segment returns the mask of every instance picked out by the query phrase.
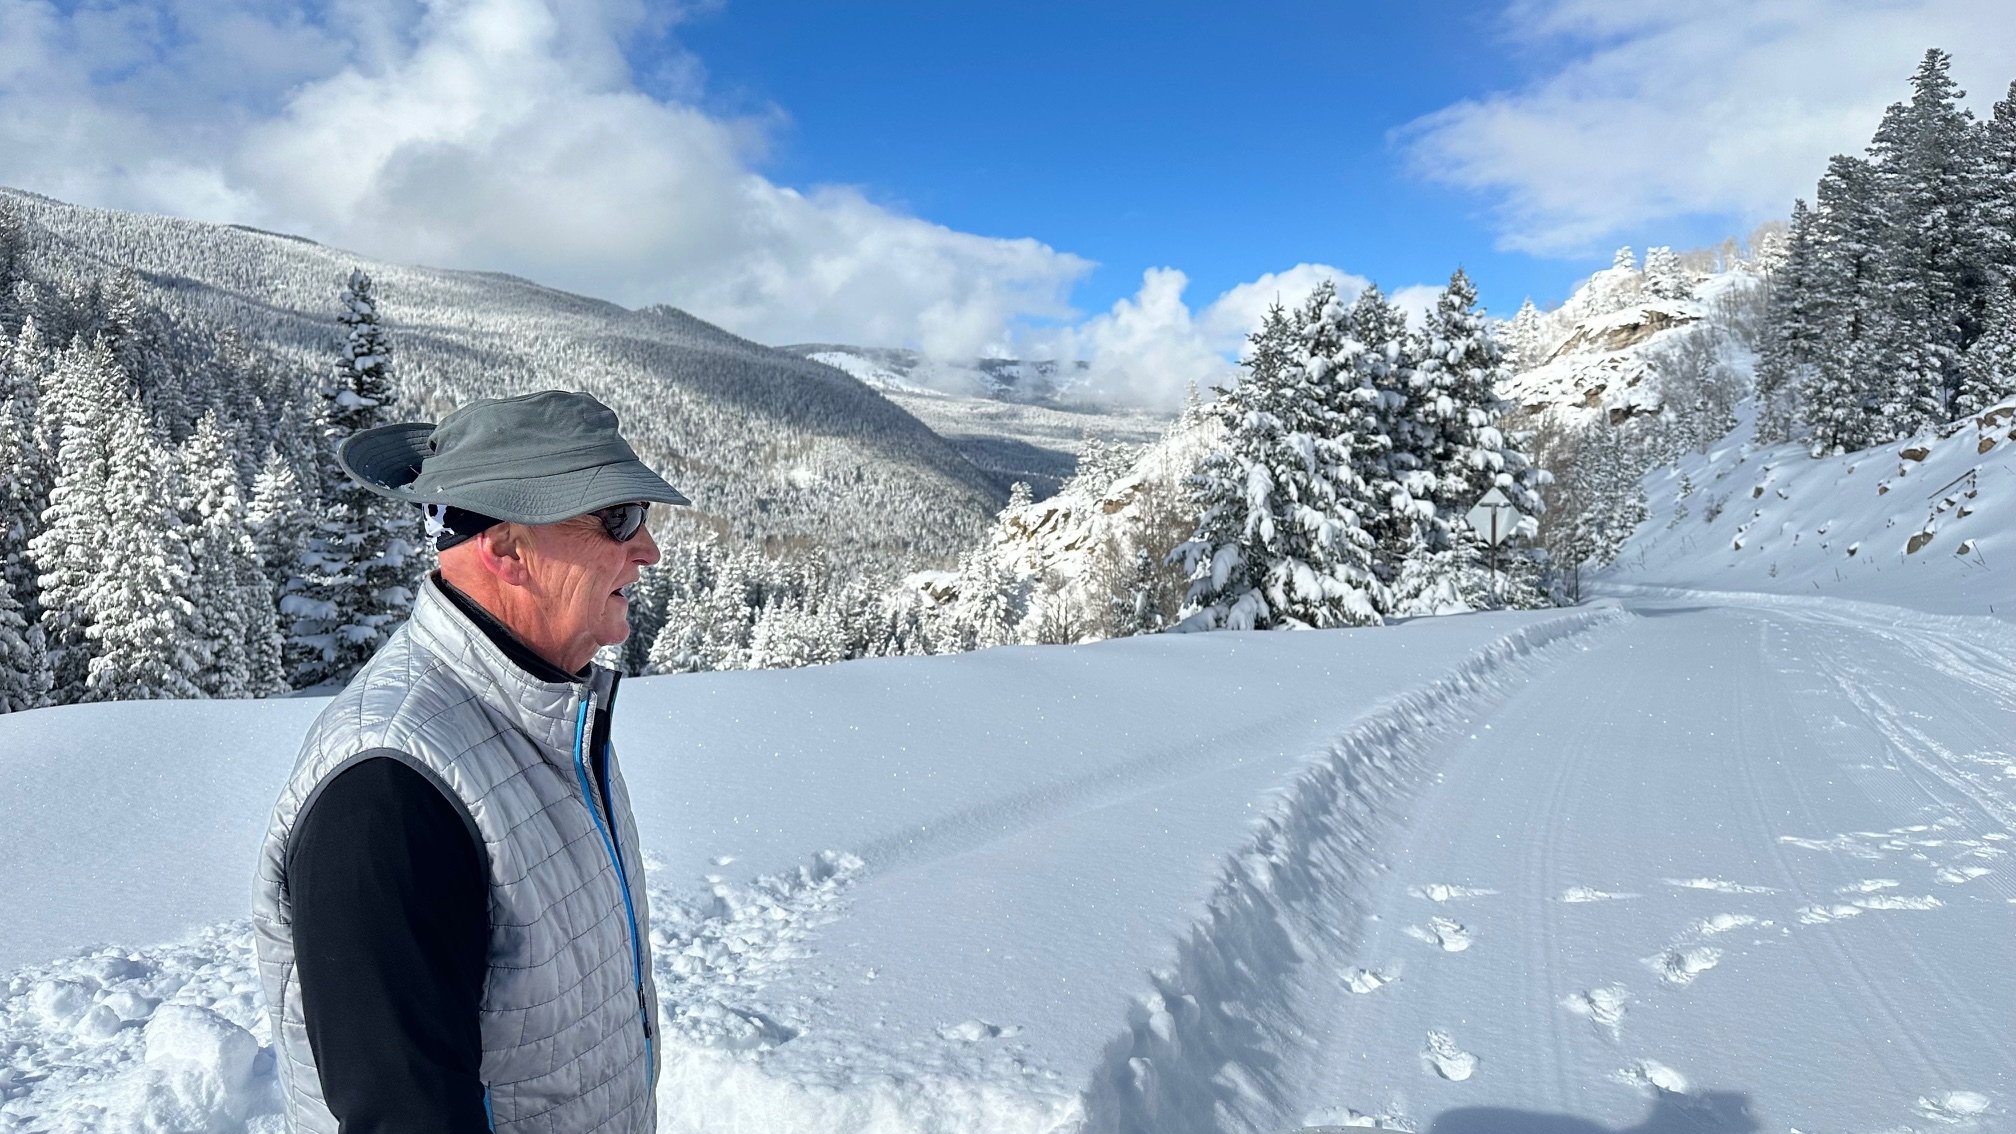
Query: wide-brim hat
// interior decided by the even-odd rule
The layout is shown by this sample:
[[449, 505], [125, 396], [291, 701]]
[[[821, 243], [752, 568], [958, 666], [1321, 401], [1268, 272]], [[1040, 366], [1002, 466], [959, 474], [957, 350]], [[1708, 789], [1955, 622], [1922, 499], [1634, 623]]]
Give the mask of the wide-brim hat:
[[576, 392], [546, 391], [509, 398], [479, 399], [453, 410], [438, 423], [399, 423], [359, 431], [339, 445], [337, 459], [348, 475], [378, 495], [418, 505], [445, 505], [503, 521], [527, 524], [554, 523], [616, 504], [643, 501], [687, 506], [688, 498], [641, 462], [619, 433], [616, 413], [591, 396]]

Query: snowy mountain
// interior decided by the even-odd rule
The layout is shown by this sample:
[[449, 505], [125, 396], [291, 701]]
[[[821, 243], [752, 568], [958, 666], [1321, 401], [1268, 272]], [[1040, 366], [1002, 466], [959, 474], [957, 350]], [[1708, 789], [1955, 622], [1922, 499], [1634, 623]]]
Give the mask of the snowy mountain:
[[878, 389], [908, 394], [943, 394], [1039, 405], [1053, 405], [1070, 400], [1089, 374], [1089, 365], [1083, 361], [1023, 360], [1002, 358], [938, 359], [907, 349], [825, 344], [796, 344], [779, 349], [841, 370]]
[[667, 305], [632, 310], [496, 273], [439, 270], [373, 261], [303, 239], [248, 228], [78, 207], [19, 191], [1, 190], [27, 219], [29, 269], [48, 276], [91, 280], [128, 266], [138, 273], [145, 296], [209, 339], [236, 334], [249, 350], [312, 383], [327, 371], [336, 349], [335, 303], [350, 269], [363, 266], [377, 282], [380, 311], [392, 336], [408, 419], [425, 419], [473, 397], [506, 395], [555, 386], [586, 390], [617, 409], [643, 457], [667, 471], [697, 504], [684, 519], [744, 539], [789, 544], [812, 542], [840, 552], [889, 557], [907, 551], [949, 556], [966, 545], [1003, 498], [1006, 490], [908, 413], [843, 372], [737, 337]]
[[1716, 339], [1728, 336], [1732, 315], [1761, 298], [1762, 277], [1748, 264], [1735, 264], [1719, 272], [1694, 274], [1686, 282], [1685, 297], [1649, 293], [1642, 273], [1623, 265], [1594, 274], [1556, 311], [1540, 315], [1521, 327], [1516, 319], [1508, 334], [1513, 346], [1514, 373], [1501, 385], [1500, 394], [1530, 416], [1550, 415], [1573, 427], [1600, 421], [1614, 425], [1658, 415], [1672, 398], [1675, 370], [1685, 367], [1690, 348], [1723, 349]]
[[948, 364], [906, 350], [814, 344], [780, 348], [846, 372], [874, 388], [936, 432], [976, 466], [989, 473], [1004, 492], [1016, 481], [1028, 483], [1038, 500], [1053, 495], [1076, 468], [1079, 455], [1088, 441], [1141, 445], [1159, 436], [1168, 423], [1168, 416], [1136, 407], [1087, 403], [1071, 396], [1070, 374], [1083, 371], [1083, 364], [990, 359]]

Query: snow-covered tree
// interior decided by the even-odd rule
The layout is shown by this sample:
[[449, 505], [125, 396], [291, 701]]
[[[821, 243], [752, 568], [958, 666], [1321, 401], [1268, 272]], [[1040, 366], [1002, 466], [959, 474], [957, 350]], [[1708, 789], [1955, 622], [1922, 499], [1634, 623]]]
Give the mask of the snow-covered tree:
[[1532, 369], [1545, 361], [1545, 355], [1552, 344], [1547, 342], [1546, 317], [1528, 296], [1511, 321], [1507, 329], [1505, 359], [1508, 369], [1514, 373]]
[[1980, 207], [1984, 173], [1973, 116], [1958, 103], [1964, 95], [1950, 77], [1950, 55], [1936, 48], [1927, 51], [1911, 80], [1912, 98], [1887, 110], [1870, 148], [1884, 225], [1879, 234], [1885, 269], [1884, 315], [1874, 330], [1883, 364], [1892, 376], [1888, 396], [1879, 399], [1889, 436], [1907, 436], [1944, 417], [1949, 398], [1959, 385], [1960, 355], [1979, 333], [1987, 295], [1992, 238], [1984, 228]]
[[1981, 155], [1979, 215], [1987, 241], [1988, 271], [2007, 285], [2016, 288], [2016, 81], [2012, 81], [2006, 97], [1995, 104], [1991, 116], [1980, 129]]
[[172, 498], [179, 487], [171, 459], [155, 445], [137, 403], [115, 404], [111, 434], [116, 454], [103, 493], [105, 509], [96, 557], [116, 569], [100, 571], [86, 586], [81, 600], [89, 615], [85, 632], [93, 645], [82, 699], [89, 701], [200, 697], [204, 692], [195, 679], [211, 664], [212, 648], [200, 637], [190, 596], [195, 574], [185, 529]]
[[93, 613], [89, 591], [104, 573], [109, 517], [108, 482], [115, 465], [124, 458], [115, 435], [117, 410], [128, 398], [125, 380], [102, 341], [87, 346], [79, 342], [61, 353], [44, 378], [39, 404], [42, 426], [56, 438], [51, 466], [52, 482], [39, 530], [29, 539], [29, 554], [38, 572], [39, 602], [55, 697], [60, 704], [78, 700], [84, 695], [92, 649], [88, 635]]
[[195, 684], [209, 697], [263, 696], [285, 691], [275, 599], [251, 529], [231, 443], [213, 410], [200, 419], [182, 455], [183, 481], [190, 495], [185, 512], [193, 574], [188, 595], [194, 608], [190, 627], [198, 642], [208, 648], [209, 662], [193, 676]]
[[1969, 347], [1962, 358], [1962, 377], [1954, 408], [1959, 415], [1978, 414], [2016, 396], [2016, 286], [2000, 283], [1991, 297], [1983, 332]]
[[1691, 276], [1682, 265], [1679, 258], [1670, 247], [1659, 246], [1648, 249], [1643, 278], [1643, 286], [1646, 293], [1655, 298], [1667, 300], [1684, 300], [1693, 298], [1694, 286]]
[[[1316, 385], [1326, 407], [1324, 432], [1348, 451], [1351, 472], [1334, 486], [1340, 499], [1347, 499], [1362, 486], [1367, 496], [1362, 506], [1348, 508], [1373, 541], [1373, 569], [1381, 581], [1390, 584], [1419, 532], [1435, 528], [1434, 491], [1435, 433], [1425, 418], [1424, 403], [1433, 391], [1417, 388], [1417, 341], [1408, 330], [1404, 314], [1375, 287], [1368, 286], [1358, 295], [1335, 330], [1323, 328], [1324, 313], [1316, 313], [1317, 329], [1303, 329], [1313, 348], [1304, 365], [1320, 368], [1329, 361], [1327, 380]], [[1317, 353], [1324, 339], [1340, 339], [1340, 348], [1326, 359]], [[1443, 541], [1432, 529], [1424, 536], [1432, 545]]]
[[1851, 451], [1868, 446], [1876, 437], [1880, 356], [1872, 342], [1872, 330], [1883, 292], [1878, 232], [1882, 222], [1874, 169], [1865, 160], [1836, 154], [1819, 184], [1816, 232], [1820, 252], [1816, 269], [1816, 308], [1826, 328], [1816, 347], [1817, 355], [1799, 393], [1815, 452]]
[[[1365, 530], [1362, 514], [1370, 497], [1353, 469], [1352, 452], [1327, 419], [1321, 389], [1334, 384], [1339, 363], [1323, 341], [1307, 345], [1277, 303], [1253, 337], [1242, 380], [1216, 403], [1226, 431], [1222, 445], [1207, 457], [1192, 482], [1192, 502], [1199, 516], [1193, 536], [1172, 554], [1190, 577], [1186, 623], [1193, 628], [1265, 629], [1279, 627], [1377, 624], [1382, 585], [1372, 571], [1372, 538]], [[1325, 283], [1305, 309], [1319, 312], [1318, 328], [1343, 323], [1333, 287]]]
[[1828, 330], [1815, 217], [1803, 199], [1795, 202], [1789, 232], [1770, 275], [1767, 319], [1755, 372], [1756, 420], [1756, 440], [1766, 444], [1791, 440], [1800, 416], [1799, 394], [1810, 382]]
[[[301, 584], [283, 597], [280, 608], [291, 620], [288, 641], [293, 682], [300, 687], [347, 680], [410, 610], [418, 564], [413, 560], [422, 540], [415, 510], [373, 494], [332, 467], [324, 511], [311, 534]], [[353, 269], [343, 293], [339, 320], [348, 332], [323, 393], [323, 435], [331, 454], [343, 438], [395, 419], [390, 409], [396, 404], [390, 342], [379, 321], [369, 276]]]

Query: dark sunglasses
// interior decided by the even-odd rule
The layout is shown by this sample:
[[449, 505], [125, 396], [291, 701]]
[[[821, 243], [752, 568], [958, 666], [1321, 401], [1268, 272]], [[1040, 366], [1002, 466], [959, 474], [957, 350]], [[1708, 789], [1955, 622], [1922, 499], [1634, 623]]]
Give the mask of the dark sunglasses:
[[611, 538], [620, 543], [631, 541], [644, 527], [649, 505], [644, 503], [633, 502], [609, 506], [590, 513], [599, 520], [604, 530]]

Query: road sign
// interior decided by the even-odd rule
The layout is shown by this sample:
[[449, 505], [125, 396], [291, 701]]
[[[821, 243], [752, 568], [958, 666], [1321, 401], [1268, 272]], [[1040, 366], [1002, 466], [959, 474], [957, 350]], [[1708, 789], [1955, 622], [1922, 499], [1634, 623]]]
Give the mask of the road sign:
[[1527, 518], [1498, 487], [1492, 487], [1466, 515], [1466, 522], [1487, 545], [1495, 548], [1507, 540], [1527, 522]]

